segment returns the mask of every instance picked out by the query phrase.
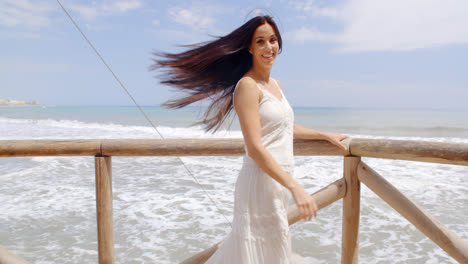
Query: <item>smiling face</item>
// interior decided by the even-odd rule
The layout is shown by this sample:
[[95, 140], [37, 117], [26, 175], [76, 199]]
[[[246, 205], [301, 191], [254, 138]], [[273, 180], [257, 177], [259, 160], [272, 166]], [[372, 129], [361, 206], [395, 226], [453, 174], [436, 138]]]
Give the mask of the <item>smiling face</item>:
[[275, 32], [273, 28], [270, 24], [266, 23], [256, 28], [250, 46], [249, 51], [252, 55], [253, 61], [253, 66], [267, 67], [271, 68], [276, 58], [279, 48], [278, 39]]

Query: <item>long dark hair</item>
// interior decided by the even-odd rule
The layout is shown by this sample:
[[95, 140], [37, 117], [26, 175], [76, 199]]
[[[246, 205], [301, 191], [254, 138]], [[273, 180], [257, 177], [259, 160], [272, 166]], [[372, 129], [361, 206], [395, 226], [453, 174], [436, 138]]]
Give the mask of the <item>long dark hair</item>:
[[233, 94], [236, 84], [244, 74], [248, 72], [252, 66], [252, 55], [248, 52], [253, 35], [257, 27], [266, 23], [272, 26], [277, 37], [280, 53], [282, 46], [282, 40], [277, 25], [270, 16], [258, 16], [251, 19], [243, 25], [226, 36], [218, 37], [212, 41], [183, 46], [191, 49], [177, 54], [169, 53], [152, 53], [158, 57], [153, 59], [154, 63], [149, 70], [162, 70], [159, 83], [172, 86], [189, 93], [189, 95], [181, 98], [166, 101], [161, 105], [171, 108], [181, 108], [198, 101], [209, 98], [212, 102], [204, 114], [203, 120], [196, 123], [204, 125], [206, 131], [219, 129], [222, 124], [233, 109]]

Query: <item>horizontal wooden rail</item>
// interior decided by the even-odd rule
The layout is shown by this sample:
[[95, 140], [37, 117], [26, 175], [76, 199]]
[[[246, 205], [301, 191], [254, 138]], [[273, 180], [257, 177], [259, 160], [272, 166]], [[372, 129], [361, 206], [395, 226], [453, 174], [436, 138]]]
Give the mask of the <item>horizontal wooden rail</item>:
[[[244, 154], [244, 141], [241, 139], [84, 139], [80, 140], [0, 140], [0, 157], [39, 156], [239, 156]], [[346, 155], [347, 152], [342, 151], [332, 144], [323, 140], [294, 140], [294, 149], [295, 155]]]
[[424, 141], [404, 140], [374, 139], [353, 138], [350, 144], [350, 151], [353, 156], [370, 157], [379, 158], [417, 161], [438, 163], [462, 165], [468, 165], [468, 143], [457, 143], [435, 142]]
[[38, 156], [96, 156], [101, 155], [101, 140], [97, 139], [86, 139], [76, 140], [72, 139], [56, 140], [43, 140], [0, 140], [0, 157], [15, 157]]
[[[51, 156], [238, 156], [244, 154], [244, 143], [242, 139], [84, 139], [80, 140], [0, 140], [0, 157]], [[326, 141], [320, 140], [294, 140], [294, 155], [335, 155], [342, 156], [351, 155], [355, 156], [405, 160], [462, 165], [468, 165], [468, 143], [452, 143], [404, 140], [372, 139], [354, 138], [348, 140], [349, 152], [345, 152]]]

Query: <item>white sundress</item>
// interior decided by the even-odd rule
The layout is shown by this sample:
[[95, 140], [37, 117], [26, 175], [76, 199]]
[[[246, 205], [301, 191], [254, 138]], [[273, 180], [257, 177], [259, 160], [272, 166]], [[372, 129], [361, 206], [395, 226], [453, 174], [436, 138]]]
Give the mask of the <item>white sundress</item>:
[[[290, 192], [260, 168], [253, 159], [248, 156], [246, 148], [246, 153], [243, 158], [243, 164], [238, 177], [235, 188], [234, 214], [231, 232], [216, 251], [205, 263], [210, 264], [273, 264], [306, 263], [302, 258], [291, 253], [291, 241], [287, 217], [288, 206], [290, 198]], [[293, 148], [293, 133], [294, 115], [291, 107], [275, 80], [273, 79], [282, 96], [281, 101], [268, 91], [261, 88], [257, 85], [263, 96], [259, 104], [259, 110], [261, 125], [261, 142], [283, 169], [293, 176], [294, 163]]]

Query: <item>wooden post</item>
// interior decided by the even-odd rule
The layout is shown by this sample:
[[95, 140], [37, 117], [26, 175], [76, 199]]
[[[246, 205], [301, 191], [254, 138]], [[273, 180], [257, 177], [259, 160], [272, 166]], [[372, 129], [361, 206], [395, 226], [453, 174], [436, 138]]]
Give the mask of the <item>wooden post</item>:
[[460, 263], [468, 263], [468, 243], [464, 241], [454, 233], [448, 229], [433, 217], [403, 194], [395, 187], [362, 161], [358, 167], [358, 175], [359, 179], [382, 199], [403, 216], [417, 228]]
[[360, 161], [360, 157], [346, 156], [344, 159], [344, 176], [346, 183], [346, 193], [343, 199], [342, 235], [342, 253], [341, 264], [358, 264], [358, 235], [359, 227], [360, 205], [360, 183], [357, 174], [357, 168]]
[[98, 240], [99, 264], [114, 264], [114, 245], [113, 222], [112, 185], [112, 173], [111, 156], [95, 156], [96, 182], [96, 196], [97, 218]]
[[30, 263], [28, 262], [22, 258], [14, 254], [7, 249], [1, 246], [0, 247], [0, 264], [26, 264]]

